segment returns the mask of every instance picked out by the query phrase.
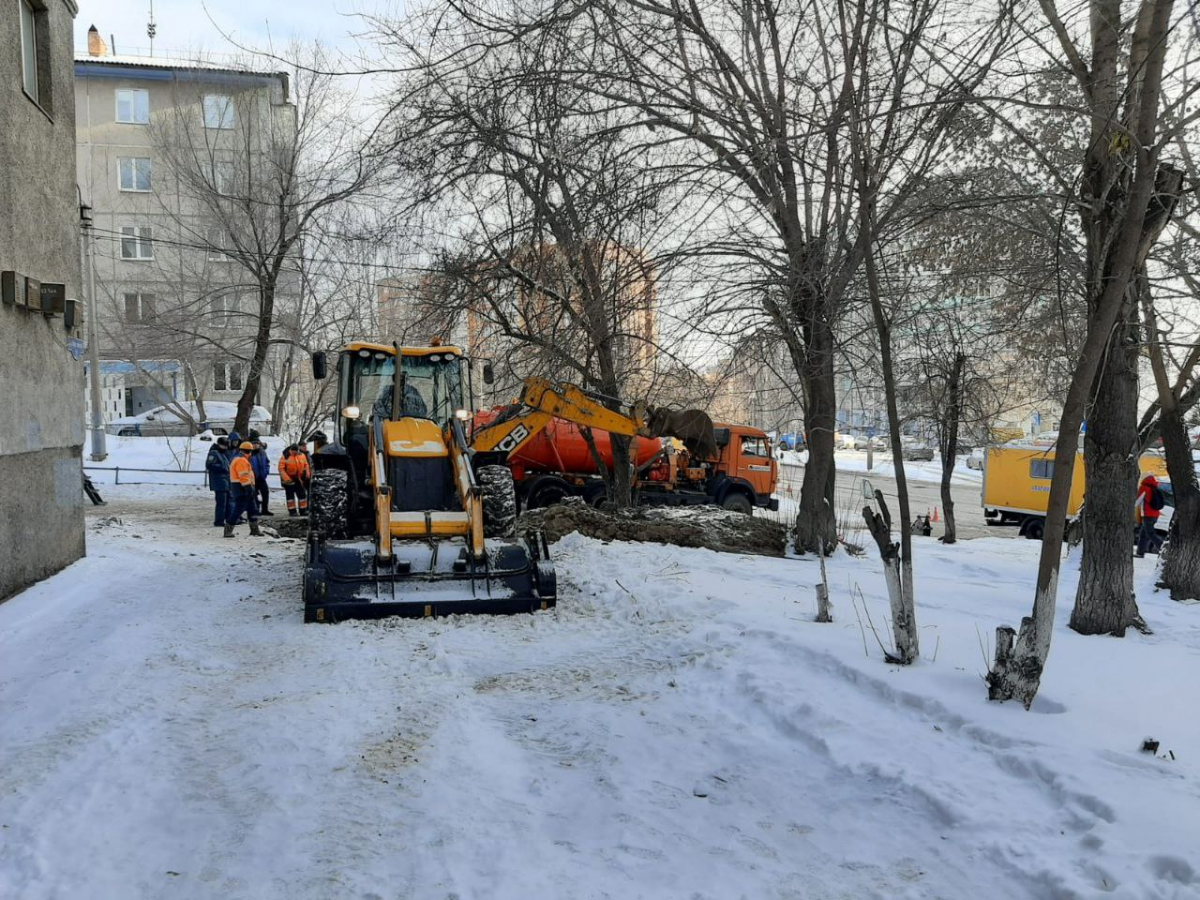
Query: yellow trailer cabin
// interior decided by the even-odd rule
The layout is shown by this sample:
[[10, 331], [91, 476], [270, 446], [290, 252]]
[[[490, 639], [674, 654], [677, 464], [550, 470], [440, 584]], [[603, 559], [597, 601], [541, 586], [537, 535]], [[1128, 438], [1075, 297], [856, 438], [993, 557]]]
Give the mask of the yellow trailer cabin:
[[[1020, 526], [1022, 535], [1032, 539], [1041, 539], [1052, 479], [1054, 458], [1054, 442], [1050, 439], [1023, 439], [988, 449], [983, 472], [982, 503], [988, 525], [1016, 524]], [[1084, 454], [1081, 446], [1075, 460], [1072, 487], [1067, 510], [1069, 520], [1077, 518], [1083, 504], [1086, 485]], [[1140, 469], [1143, 475], [1152, 474], [1160, 478], [1167, 478], [1165, 460], [1161, 453], [1149, 452], [1140, 457]]]

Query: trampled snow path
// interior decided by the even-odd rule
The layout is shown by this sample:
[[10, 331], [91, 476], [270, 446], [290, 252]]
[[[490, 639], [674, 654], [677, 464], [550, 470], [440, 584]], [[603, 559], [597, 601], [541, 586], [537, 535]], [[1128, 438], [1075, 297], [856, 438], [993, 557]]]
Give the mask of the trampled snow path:
[[[830, 569], [837, 625], [810, 622], [815, 564], [567, 538], [556, 547], [563, 596], [558, 612], [533, 616], [303, 626], [299, 618], [299, 544], [282, 541], [223, 540], [202, 522], [201, 494], [149, 493], [119, 524], [92, 527], [88, 559], [0, 607], [0, 763], [0, 896], [27, 898], [800, 898], [1194, 897], [1200, 894], [1200, 731], [1194, 706], [1200, 675], [1200, 610], [1142, 590], [1142, 609], [1159, 633], [1118, 641], [1059, 633], [1036, 711], [984, 703], [978, 637], [1025, 611], [1036, 545], [995, 539], [947, 548], [921, 541], [918, 573], [925, 662], [904, 672], [865, 657], [848, 587], [859, 583], [882, 630], [877, 562], [836, 557]], [[1136, 752], [1151, 733], [1177, 754], [1172, 762]]]

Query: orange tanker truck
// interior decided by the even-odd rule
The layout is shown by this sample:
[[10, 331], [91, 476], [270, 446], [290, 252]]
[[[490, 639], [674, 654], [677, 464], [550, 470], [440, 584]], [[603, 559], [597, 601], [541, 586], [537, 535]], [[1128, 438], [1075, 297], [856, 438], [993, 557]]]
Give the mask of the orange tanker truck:
[[612, 467], [610, 433], [629, 435], [635, 497], [640, 504], [673, 505], [714, 505], [748, 514], [755, 507], [778, 510], [778, 500], [773, 495], [777, 482], [777, 468], [766, 432], [746, 426], [713, 423], [712, 440], [698, 442], [716, 450], [690, 452], [683, 442], [669, 437], [646, 437], [644, 410], [633, 409], [628, 415], [607, 410], [573, 385], [552, 385], [531, 378], [519, 404], [480, 412], [475, 415], [472, 445], [482, 454], [492, 447], [505, 451], [505, 461], [513, 473], [519, 497], [526, 508], [544, 507], [574, 495], [595, 506], [605, 498], [605, 485], [581, 429], [591, 428], [597, 452], [604, 465]]

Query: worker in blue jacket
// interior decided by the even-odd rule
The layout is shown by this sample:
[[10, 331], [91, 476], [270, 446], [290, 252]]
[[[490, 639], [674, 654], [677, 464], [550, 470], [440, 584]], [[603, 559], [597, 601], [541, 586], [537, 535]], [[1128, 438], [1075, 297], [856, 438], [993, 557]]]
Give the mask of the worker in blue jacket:
[[220, 436], [209, 450], [206, 462], [209, 489], [214, 493], [214, 527], [224, 526], [231, 504], [229, 474], [230, 459], [228, 437]]
[[266, 445], [261, 439], [259, 432], [251, 429], [248, 433], [248, 438], [255, 446], [255, 450], [251, 455], [250, 460], [255, 476], [255, 488], [259, 505], [259, 516], [274, 516], [269, 510], [269, 497], [270, 491], [268, 480], [270, 473], [270, 462]]

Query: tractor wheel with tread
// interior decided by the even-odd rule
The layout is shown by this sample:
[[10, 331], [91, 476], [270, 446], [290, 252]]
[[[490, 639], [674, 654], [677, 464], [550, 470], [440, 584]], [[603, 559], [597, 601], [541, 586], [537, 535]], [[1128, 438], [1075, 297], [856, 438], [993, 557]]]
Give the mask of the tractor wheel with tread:
[[482, 500], [485, 537], [508, 537], [512, 534], [517, 515], [517, 503], [515, 486], [511, 470], [505, 465], [486, 465], [480, 467], [476, 474]]
[[348, 473], [340, 469], [322, 469], [314, 472], [310, 483], [308, 504], [310, 523], [310, 529], [325, 537], [334, 537], [344, 532], [347, 527], [348, 505]]
[[721, 505], [723, 509], [741, 514], [750, 515], [753, 507], [751, 501], [744, 493], [739, 492], [735, 492], [726, 496]]

